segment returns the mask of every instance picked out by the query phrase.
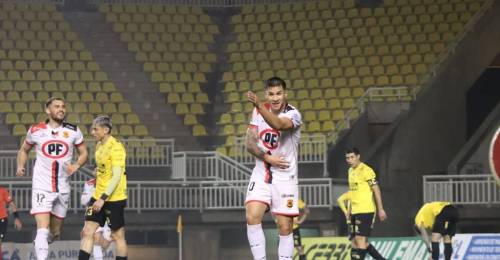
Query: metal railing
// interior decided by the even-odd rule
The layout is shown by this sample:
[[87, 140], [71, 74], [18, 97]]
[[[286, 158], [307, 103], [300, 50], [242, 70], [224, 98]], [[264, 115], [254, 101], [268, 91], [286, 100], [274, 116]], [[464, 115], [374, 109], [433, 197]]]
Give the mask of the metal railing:
[[[248, 183], [248, 180], [234, 180], [231, 181], [129, 181], [127, 187], [128, 191], [127, 210], [139, 212], [144, 211], [173, 210], [219, 210], [244, 209], [244, 200]], [[299, 188], [301, 197], [305, 200], [309, 207], [316, 208], [326, 208], [331, 209], [335, 204], [334, 189], [340, 190], [344, 187], [334, 185], [332, 179], [326, 178], [323, 179], [315, 178], [313, 179], [299, 179]], [[0, 182], [0, 186], [7, 187], [11, 193], [20, 211], [28, 211], [31, 207], [31, 182], [27, 181], [12, 181], [10, 182]], [[84, 181], [71, 181], [72, 189], [69, 210], [76, 212], [76, 211], [84, 209], [80, 204], [80, 198]]]
[[[326, 172], [327, 150], [326, 137], [322, 134], [311, 134], [313, 135], [302, 134], [299, 146], [299, 150], [298, 163], [315, 163], [323, 165], [324, 172]], [[245, 137], [236, 137], [234, 145], [236, 154], [235, 160], [246, 165], [251, 165], [255, 163], [255, 158], [246, 150]]]
[[454, 204], [461, 205], [483, 205], [500, 204], [500, 186], [497, 184], [492, 175], [488, 174], [486, 175], [431, 175], [423, 176], [423, 197], [424, 202], [437, 201], [448, 201]]
[[[126, 166], [129, 167], [172, 167], [172, 160], [175, 147], [175, 139], [172, 138], [168, 139], [119, 139], [124, 145], [127, 151]], [[95, 151], [95, 142], [88, 142], [87, 144], [89, 152], [89, 165], [95, 165], [94, 153]]]
[[186, 181], [189, 180], [222, 180], [226, 181], [233, 180], [245, 180], [249, 179], [251, 172], [249, 168], [230, 158], [213, 151], [203, 152], [189, 151], [191, 152], [175, 152], [174, 155], [172, 173], [172, 178]]
[[276, 4], [295, 3], [306, 2], [306, 0], [85, 0], [89, 4], [95, 5], [102, 4], [158, 4], [181, 5], [187, 5], [209, 7], [234, 7], [246, 5], [269, 4]]
[[353, 108], [352, 108], [345, 113], [344, 119], [337, 122], [334, 130], [326, 134], [326, 139], [328, 143], [335, 144], [340, 135], [341, 132], [346, 129], [349, 129], [354, 122], [359, 118], [359, 115], [363, 114], [366, 110], [366, 105], [364, 104], [368, 101], [373, 101], [381, 99], [390, 98], [396, 98], [397, 101], [404, 101], [404, 97], [411, 97], [411, 100], [415, 100], [416, 96], [416, 90], [414, 86], [401, 86], [397, 87], [372, 87], [366, 90], [364, 94], [358, 98]]
[[[125, 139], [121, 140], [127, 150], [126, 167], [171, 167], [175, 144], [174, 139]], [[4, 150], [0, 152], [0, 177], [2, 180], [16, 178], [15, 174], [17, 167], [17, 150]], [[95, 142], [87, 142], [89, 154], [89, 162], [85, 165], [92, 168], [95, 164], [94, 154], [95, 150]], [[27, 171], [27, 177], [31, 177], [31, 170], [34, 164], [34, 151], [32, 150], [26, 167]]]

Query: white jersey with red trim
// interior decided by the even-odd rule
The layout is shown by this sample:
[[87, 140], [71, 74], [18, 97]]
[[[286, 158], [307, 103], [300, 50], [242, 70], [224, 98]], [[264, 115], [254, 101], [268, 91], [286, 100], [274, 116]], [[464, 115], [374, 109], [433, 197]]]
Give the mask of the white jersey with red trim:
[[[293, 124], [293, 129], [285, 131], [278, 131], [269, 126], [260, 113], [255, 108], [253, 111], [252, 118], [249, 127], [253, 127], [256, 128], [259, 136], [259, 141], [258, 145], [261, 149], [269, 154], [282, 157], [291, 164], [287, 169], [282, 169], [271, 166], [259, 158], [256, 158], [256, 162], [251, 176], [257, 175], [268, 183], [272, 183], [272, 181], [291, 181], [298, 182], [297, 176], [298, 170], [298, 152], [300, 137], [300, 127], [302, 123], [301, 113], [294, 107], [286, 103], [284, 110], [277, 116], [289, 118]], [[265, 104], [266, 108], [270, 109], [269, 104]]]
[[60, 126], [56, 128], [51, 128], [47, 123], [39, 123], [30, 127], [26, 136], [25, 143], [35, 147], [36, 151], [36, 159], [33, 171], [32, 189], [54, 192], [65, 193], [70, 193], [70, 187], [66, 168], [71, 162], [73, 156], [74, 148], [84, 143], [83, 135], [77, 126], [68, 123], [64, 123]]

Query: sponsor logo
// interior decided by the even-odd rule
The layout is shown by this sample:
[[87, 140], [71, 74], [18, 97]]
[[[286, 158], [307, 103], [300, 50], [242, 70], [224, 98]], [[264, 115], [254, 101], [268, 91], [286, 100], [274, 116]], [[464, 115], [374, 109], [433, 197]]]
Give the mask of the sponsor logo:
[[53, 159], [58, 159], [64, 157], [69, 152], [69, 148], [68, 144], [62, 141], [58, 140], [49, 140], [43, 144], [41, 149], [43, 154], [47, 157]]
[[280, 134], [279, 132], [273, 129], [265, 129], [267, 130], [263, 130], [260, 134], [260, 137], [264, 146], [268, 149], [272, 150], [277, 148], [279, 144], [279, 140]]

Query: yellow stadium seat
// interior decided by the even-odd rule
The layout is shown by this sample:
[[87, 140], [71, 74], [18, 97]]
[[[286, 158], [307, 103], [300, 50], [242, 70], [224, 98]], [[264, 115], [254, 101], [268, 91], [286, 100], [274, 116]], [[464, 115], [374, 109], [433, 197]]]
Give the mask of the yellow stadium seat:
[[198, 122], [196, 116], [192, 114], [186, 114], [184, 118], [184, 125], [190, 126], [198, 124]]
[[15, 126], [14, 124], [13, 131], [13, 135], [16, 136], [21, 136], [25, 135], [27, 131], [25, 126], [22, 124], [16, 124]]
[[193, 136], [197, 136], [195, 137], [202, 136], [206, 136], [208, 135], [204, 126], [199, 124], [193, 126]]

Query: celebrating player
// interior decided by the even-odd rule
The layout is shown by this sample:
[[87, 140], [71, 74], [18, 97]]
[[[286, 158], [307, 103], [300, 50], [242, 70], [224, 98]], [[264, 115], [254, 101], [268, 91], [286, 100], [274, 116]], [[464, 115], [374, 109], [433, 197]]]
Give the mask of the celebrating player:
[[265, 213], [269, 209], [276, 218], [279, 231], [279, 245], [278, 249], [279, 259], [291, 259], [293, 255], [294, 241], [293, 243], [292, 229], [293, 217], [299, 216], [298, 203], [298, 178], [297, 174], [298, 164], [298, 147], [300, 136], [301, 115], [297, 109], [287, 103], [286, 96], [286, 83], [281, 78], [273, 77], [266, 81], [265, 92], [267, 103], [262, 103], [254, 92], [247, 92], [248, 99], [255, 107], [246, 137], [246, 149], [257, 159], [249, 183], [245, 202], [246, 206], [247, 234], [249, 242], [254, 259], [266, 259], [265, 239], [261, 223]]
[[[26, 175], [25, 165], [30, 151], [35, 145], [36, 151], [36, 159], [33, 171], [32, 192], [32, 203], [31, 214], [35, 216], [37, 231], [34, 243], [37, 259], [42, 260], [46, 259], [48, 255], [48, 244], [54, 239], [59, 238], [62, 224], [67, 212], [70, 194], [70, 186], [68, 178], [86, 163], [88, 156], [87, 149], [81, 132], [77, 126], [65, 122], [66, 108], [64, 99], [53, 97], [48, 99], [45, 105], [45, 111], [49, 118], [44, 122], [32, 125], [28, 131], [25, 141], [18, 152], [17, 161], [17, 175], [22, 176]], [[78, 158], [75, 164], [71, 162], [75, 147], [78, 153]]]

